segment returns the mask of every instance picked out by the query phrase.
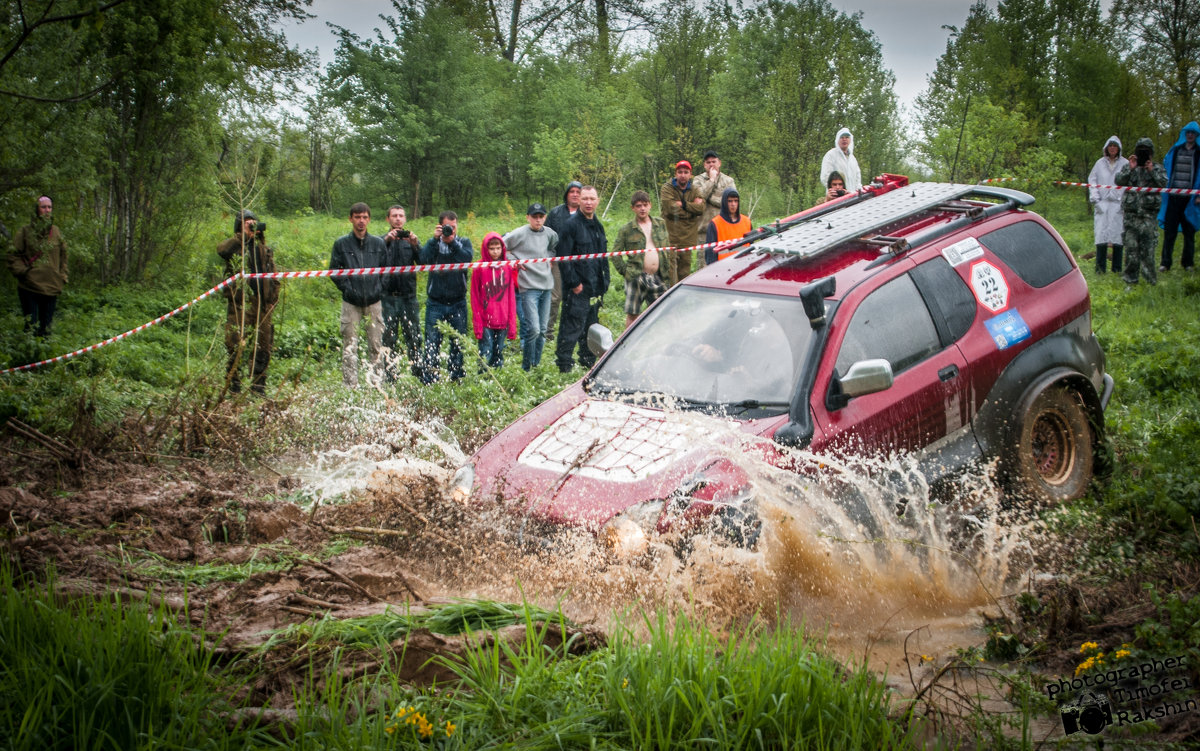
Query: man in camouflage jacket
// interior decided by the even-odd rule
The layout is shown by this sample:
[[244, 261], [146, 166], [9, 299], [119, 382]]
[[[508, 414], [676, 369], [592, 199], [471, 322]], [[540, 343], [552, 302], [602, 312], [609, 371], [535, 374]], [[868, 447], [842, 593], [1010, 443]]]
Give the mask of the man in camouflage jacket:
[[[1139, 271], [1152, 286], [1156, 283], [1155, 255], [1158, 225], [1157, 218], [1161, 203], [1161, 194], [1156, 192], [1143, 192], [1127, 190], [1122, 198], [1122, 207], [1124, 215], [1123, 244], [1125, 248], [1126, 260], [1123, 278], [1128, 285], [1138, 284]], [[1137, 143], [1128, 165], [1123, 167], [1113, 180], [1117, 186], [1164, 188], [1167, 184], [1167, 174], [1162, 166], [1153, 162], [1153, 142], [1148, 138], [1140, 138]]]
[[[258, 394], [265, 392], [266, 374], [270, 361], [273, 342], [272, 312], [278, 301], [280, 281], [272, 279], [240, 279], [222, 290], [228, 303], [225, 333], [225, 343], [228, 355], [227, 381], [231, 391], [237, 393], [241, 387], [240, 369], [249, 349], [254, 350], [251, 371], [251, 389]], [[276, 271], [272, 250], [267, 245], [254, 213], [243, 211], [234, 216], [234, 235], [218, 245], [217, 253], [225, 262], [226, 278], [243, 271], [247, 273], [272, 273]]]

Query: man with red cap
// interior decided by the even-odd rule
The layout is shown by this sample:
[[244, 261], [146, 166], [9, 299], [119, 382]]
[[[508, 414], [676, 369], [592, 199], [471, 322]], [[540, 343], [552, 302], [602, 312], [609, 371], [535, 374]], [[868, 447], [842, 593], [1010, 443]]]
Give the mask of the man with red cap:
[[[692, 167], [689, 161], [681, 160], [675, 165], [675, 176], [660, 188], [660, 204], [663, 217], [666, 223], [671, 245], [676, 248], [689, 248], [697, 244], [701, 218], [704, 212], [704, 199], [692, 181]], [[662, 273], [668, 285], [673, 285], [691, 272], [693, 251], [689, 250], [684, 252], [668, 251], [662, 255]]]

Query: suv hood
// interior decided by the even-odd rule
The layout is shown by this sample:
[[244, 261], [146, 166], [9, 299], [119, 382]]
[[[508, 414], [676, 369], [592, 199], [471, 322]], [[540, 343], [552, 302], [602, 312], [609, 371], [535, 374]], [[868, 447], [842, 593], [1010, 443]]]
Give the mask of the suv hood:
[[[506, 499], [523, 499], [529, 514], [549, 522], [579, 524], [595, 529], [619, 513], [639, 504], [677, 496], [683, 489], [696, 487], [698, 477], [713, 474], [712, 468], [719, 465], [721, 485], [731, 482], [726, 455], [734, 451], [745, 453], [738, 440], [741, 433], [758, 434], [773, 428], [779, 420], [724, 420], [697, 413], [664, 411], [621, 402], [589, 398], [578, 385], [534, 410], [479, 450], [473, 459], [484, 497], [499, 495]], [[720, 489], [711, 487], [698, 500], [712, 497]]]

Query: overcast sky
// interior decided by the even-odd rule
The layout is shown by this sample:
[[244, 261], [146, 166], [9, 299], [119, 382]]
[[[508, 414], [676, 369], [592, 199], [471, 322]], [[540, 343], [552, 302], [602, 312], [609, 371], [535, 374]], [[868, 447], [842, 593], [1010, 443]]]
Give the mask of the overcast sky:
[[[847, 14], [862, 12], [862, 26], [874, 32], [881, 45], [884, 65], [895, 73], [897, 97], [909, 120], [912, 116], [916, 97], [926, 87], [926, 78], [934, 69], [937, 59], [944, 52], [948, 34], [943, 25], [962, 26], [973, 0], [830, 0], [832, 6]], [[386, 0], [313, 0], [311, 11], [316, 17], [296, 27], [285, 27], [289, 39], [303, 48], [319, 50], [322, 67], [331, 61], [337, 39], [325, 22], [330, 21], [348, 28], [361, 36], [373, 36], [372, 30], [382, 25], [378, 17], [380, 13], [390, 12], [392, 5]], [[1111, 0], [1102, 0], [1101, 4], [1106, 10], [1111, 4]]]

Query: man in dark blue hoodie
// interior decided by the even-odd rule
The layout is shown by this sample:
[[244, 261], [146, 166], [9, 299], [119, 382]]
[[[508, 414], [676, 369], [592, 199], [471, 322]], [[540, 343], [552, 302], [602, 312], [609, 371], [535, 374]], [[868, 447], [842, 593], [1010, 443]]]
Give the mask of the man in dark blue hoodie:
[[[377, 369], [381, 349], [382, 321], [382, 277], [378, 275], [351, 275], [330, 277], [341, 292], [343, 302], [340, 323], [342, 339], [342, 372], [345, 385], [351, 388], [358, 387], [358, 328], [362, 321], [367, 320], [366, 330], [370, 365], [368, 380], [373, 383], [378, 376]], [[367, 233], [370, 217], [369, 205], [359, 202], [349, 207], [352, 232], [338, 239], [333, 245], [329, 269], [353, 269], [381, 266], [385, 250], [383, 240]]]
[[[428, 277], [425, 322], [426, 351], [421, 373], [422, 382], [428, 384], [438, 380], [441, 334], [436, 325], [445, 320], [460, 336], [452, 337], [449, 346], [449, 368], [451, 380], [458, 381], [464, 377], [461, 337], [467, 335], [467, 312], [468, 270], [431, 271]], [[439, 216], [439, 224], [434, 230], [434, 236], [427, 241], [420, 251], [419, 258], [421, 264], [443, 264], [468, 263], [473, 260], [473, 248], [470, 239], [458, 236], [456, 212], [444, 210]]]
[[[545, 226], [551, 228], [560, 239], [566, 227], [567, 221], [578, 211], [580, 203], [580, 192], [583, 186], [579, 181], [572, 181], [567, 184], [564, 192], [563, 203], [551, 209], [545, 220]], [[549, 342], [555, 340], [555, 330], [560, 314], [560, 306], [563, 292], [559, 263], [550, 263], [554, 284], [551, 297], [549, 321], [544, 341]]]
[[[573, 367], [574, 351], [577, 347], [579, 363], [586, 369], [592, 366], [596, 359], [586, 345], [587, 329], [599, 320], [598, 316], [603, 297], [609, 287], [610, 273], [607, 258], [559, 262], [563, 293], [559, 336], [556, 345], [556, 363], [561, 373], [568, 373]], [[580, 208], [566, 224], [556, 250], [557, 257], [565, 257], [607, 252], [607, 241], [604, 227], [595, 214], [599, 200], [596, 188], [584, 185], [580, 193]]]

